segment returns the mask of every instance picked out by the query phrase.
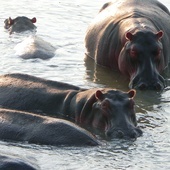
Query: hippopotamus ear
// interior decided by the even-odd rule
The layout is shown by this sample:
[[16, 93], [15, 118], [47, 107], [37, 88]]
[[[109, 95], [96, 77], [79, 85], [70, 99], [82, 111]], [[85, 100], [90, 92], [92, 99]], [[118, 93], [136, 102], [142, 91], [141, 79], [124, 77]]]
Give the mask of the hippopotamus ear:
[[130, 32], [127, 32], [125, 36], [126, 38], [127, 39], [131, 41], [132, 41], [134, 35]]
[[8, 22], [9, 25], [13, 25], [14, 24], [14, 20], [12, 19], [10, 18], [12, 17], [9, 17]]
[[33, 23], [36, 23], [36, 18], [35, 17], [31, 19], [32, 24]]
[[162, 38], [164, 33], [161, 29], [160, 31], [156, 33], [156, 36], [158, 40]]
[[129, 91], [128, 90], [128, 94], [129, 98], [133, 98], [132, 99], [134, 98], [136, 94], [136, 90], [132, 89]]
[[104, 99], [103, 98], [103, 94], [101, 90], [97, 90], [95, 94], [95, 97], [100, 100]]

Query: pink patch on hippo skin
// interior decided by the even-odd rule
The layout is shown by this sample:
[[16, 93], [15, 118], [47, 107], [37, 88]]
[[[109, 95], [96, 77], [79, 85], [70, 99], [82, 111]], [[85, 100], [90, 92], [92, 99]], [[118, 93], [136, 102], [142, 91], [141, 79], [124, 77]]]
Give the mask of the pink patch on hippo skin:
[[132, 99], [134, 98], [136, 94], [136, 90], [132, 89], [131, 90], [127, 92], [129, 96], [129, 98], [133, 98]]
[[37, 21], [35, 17], [31, 19], [32, 24], [33, 23], [37, 23], [35, 22]]
[[158, 40], [162, 38], [164, 33], [161, 29], [157, 34], [156, 32], [156, 36]]
[[131, 32], [127, 32], [125, 36], [127, 40], [128, 40], [132, 41], [133, 37], [133, 34]]
[[97, 90], [95, 94], [95, 97], [100, 100], [104, 99], [103, 98], [103, 94], [101, 90]]
[[12, 19], [10, 18], [12, 17], [9, 17], [8, 22], [9, 25], [13, 25], [14, 24], [14, 20]]
[[137, 59], [138, 51], [135, 47], [132, 47], [130, 50], [130, 57], [134, 60], [136, 60]]

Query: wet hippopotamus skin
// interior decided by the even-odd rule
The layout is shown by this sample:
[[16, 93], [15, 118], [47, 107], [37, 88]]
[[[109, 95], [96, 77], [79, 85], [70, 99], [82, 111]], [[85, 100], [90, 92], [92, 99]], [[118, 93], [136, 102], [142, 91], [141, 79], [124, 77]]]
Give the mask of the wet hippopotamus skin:
[[97, 64], [107, 67], [114, 70], [119, 70], [122, 74], [127, 76], [130, 80], [129, 87], [144, 90], [146, 89], [159, 90], [163, 89], [166, 86], [164, 78], [160, 75], [164, 69], [168, 66], [169, 61], [170, 49], [170, 28], [169, 30], [170, 22], [170, 14], [167, 8], [161, 3], [156, 0], [139, 1], [135, 0], [114, 0], [114, 1], [104, 4], [96, 17], [89, 26], [85, 38], [85, 45], [87, 50], [86, 55], [94, 59]]
[[56, 48], [49, 43], [45, 41], [41, 38], [37, 36], [29, 36], [20, 43], [16, 45], [14, 49], [15, 49], [16, 53], [15, 54], [24, 59], [32, 59], [39, 58], [43, 60], [47, 60], [55, 56], [55, 54]]
[[0, 156], [0, 170], [37, 170], [40, 168], [37, 168], [32, 165], [30, 164], [33, 164], [29, 162], [15, 156], [1, 155]]
[[79, 87], [72, 85], [60, 82], [42, 79], [40, 78], [24, 74], [8, 74], [0, 76], [0, 106], [6, 108], [19, 110], [28, 111], [39, 114], [44, 113], [47, 115], [58, 117], [69, 120], [85, 128], [93, 133], [93, 132], [107, 138], [108, 139], [116, 137], [121, 138], [136, 138], [140, 136], [142, 132], [137, 126], [136, 116], [134, 109], [134, 101], [133, 99], [136, 93], [133, 89], [128, 92], [124, 92], [117, 90], [106, 88], [101, 88], [83, 89]]
[[96, 139], [91, 133], [73, 123], [66, 120], [54, 118], [46, 116], [36, 115], [32, 113], [14, 110], [4, 109], [0, 109], [0, 140], [17, 141], [43, 145], [64, 146], [95, 146], [99, 144]]
[[15, 33], [13, 32], [20, 33], [26, 31], [32, 31], [36, 30], [36, 26], [33, 24], [36, 23], [36, 19], [35, 17], [31, 19], [28, 18], [24, 16], [19, 17], [21, 16], [17, 17], [14, 19], [13, 20], [10, 16], [7, 20], [6, 18], [4, 22], [4, 25], [5, 23], [4, 28], [8, 30], [10, 34]]

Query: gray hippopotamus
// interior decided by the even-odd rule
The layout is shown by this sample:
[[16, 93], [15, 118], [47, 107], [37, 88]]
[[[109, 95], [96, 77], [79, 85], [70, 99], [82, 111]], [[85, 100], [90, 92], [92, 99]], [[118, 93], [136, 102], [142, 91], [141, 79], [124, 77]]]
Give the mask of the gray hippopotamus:
[[36, 170], [40, 168], [38, 168], [33, 166], [32, 163], [29, 162], [15, 156], [1, 155], [0, 156], [0, 170]]
[[20, 17], [17, 17], [14, 19], [13, 20], [10, 16], [7, 20], [6, 18], [4, 22], [4, 25], [5, 23], [4, 28], [8, 30], [10, 34], [15, 33], [13, 32], [20, 33], [26, 31], [31, 31], [36, 30], [36, 26], [33, 24], [36, 23], [36, 19], [35, 17], [31, 19], [28, 18], [24, 16]]
[[136, 138], [140, 136], [142, 132], [137, 126], [136, 116], [134, 109], [134, 101], [133, 99], [136, 93], [133, 89], [127, 92], [123, 92], [118, 90], [106, 88], [100, 88], [84, 89], [68, 84], [60, 82], [48, 80], [28, 75], [22, 74], [8, 74], [0, 76], [0, 106], [2, 107], [19, 110], [28, 111], [39, 114], [44, 113], [48, 115], [62, 118], [67, 119], [89, 130], [109, 139], [114, 137], [123, 138]]
[[41, 38], [37, 36], [29, 36], [20, 43], [15, 46], [16, 55], [24, 59], [32, 59], [39, 58], [45, 60], [52, 58], [55, 54], [56, 48], [49, 43], [45, 41]]
[[86, 55], [94, 59], [97, 64], [110, 68], [110, 69], [119, 70], [122, 74], [127, 76], [130, 80], [129, 87], [144, 90], [144, 89], [161, 90], [166, 86], [164, 78], [160, 75], [164, 69], [168, 66], [170, 53], [170, 14], [167, 8], [161, 3], [156, 0], [112, 0], [114, 1], [104, 4], [96, 17], [89, 26], [85, 38], [85, 45], [87, 50]]
[[96, 139], [91, 133], [69, 121], [61, 119], [54, 118], [46, 116], [36, 115], [32, 113], [14, 110], [4, 109], [0, 108], [0, 139], [3, 140], [21, 141], [31, 143], [45, 145], [50, 145], [57, 146], [61, 145], [66, 146], [95, 146], [99, 144]]
[[[27, 37], [28, 35], [22, 34], [26, 36], [26, 38], [21, 42], [16, 45], [14, 49], [16, 51], [16, 55], [24, 59], [32, 59], [39, 58], [44, 60], [49, 59], [55, 56], [55, 54], [56, 48], [50, 44], [51, 43], [45, 41], [41, 38], [35, 35], [31, 35], [28, 37]], [[36, 22], [36, 18], [29, 19], [29, 18], [23, 16], [21, 17], [16, 17], [15, 19], [11, 19], [10, 17], [4, 21], [5, 25], [4, 24], [4, 28], [8, 30], [10, 34], [15, 33], [22, 33], [26, 31], [31, 31], [31, 32], [36, 30], [36, 26], [33, 24]]]

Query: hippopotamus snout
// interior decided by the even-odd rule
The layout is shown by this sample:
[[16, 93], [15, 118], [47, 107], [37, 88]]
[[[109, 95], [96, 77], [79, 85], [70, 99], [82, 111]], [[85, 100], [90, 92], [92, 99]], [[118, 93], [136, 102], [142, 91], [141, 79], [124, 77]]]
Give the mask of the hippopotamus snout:
[[139, 75], [137, 76], [130, 81], [129, 86], [131, 88], [142, 90], [157, 90], [159, 91], [166, 87], [165, 81], [163, 77], [160, 75], [156, 76], [152, 79], [145, 79], [141, 78], [141, 76]]
[[106, 132], [106, 136], [110, 138], [123, 138], [132, 139], [136, 139], [136, 138], [141, 136], [142, 134], [142, 132], [139, 128], [135, 127], [136, 128], [124, 129], [110, 129], [110, 130]]

